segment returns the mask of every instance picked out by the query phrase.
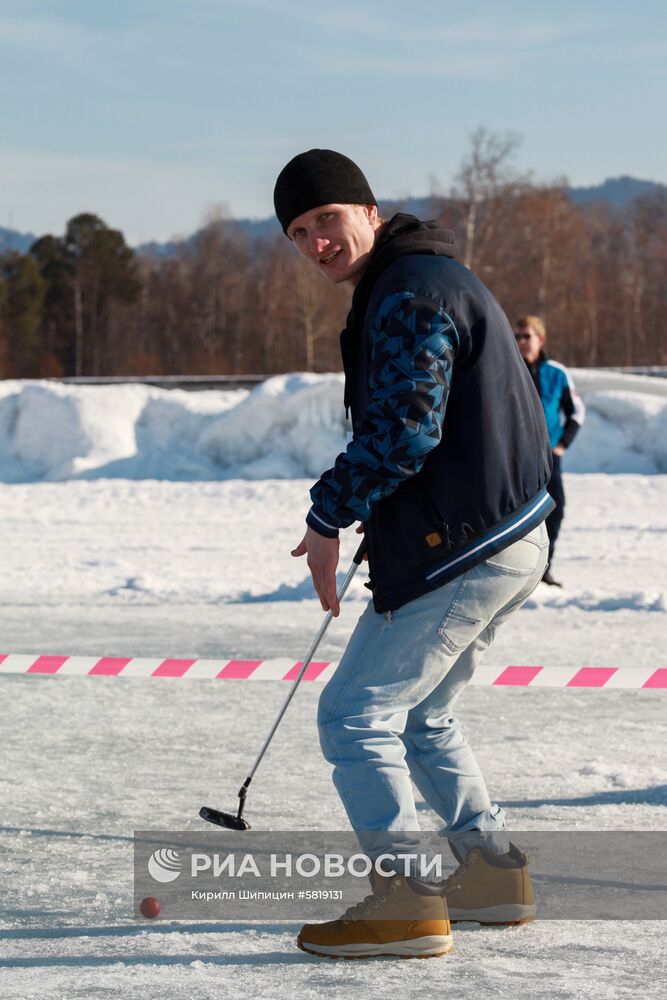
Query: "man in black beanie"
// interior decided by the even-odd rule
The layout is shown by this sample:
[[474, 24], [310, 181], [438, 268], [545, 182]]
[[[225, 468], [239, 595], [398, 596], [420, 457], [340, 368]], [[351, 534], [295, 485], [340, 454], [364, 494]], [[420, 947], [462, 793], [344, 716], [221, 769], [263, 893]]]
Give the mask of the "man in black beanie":
[[361, 617], [335, 673], [321, 694], [318, 719], [321, 746], [352, 825], [368, 855], [405, 851], [418, 824], [412, 782], [439, 816], [462, 868], [439, 888], [398, 872], [373, 874], [373, 894], [338, 920], [303, 927], [297, 944], [313, 954], [353, 957], [382, 954], [428, 957], [452, 949], [444, 892], [452, 919], [515, 923], [531, 919], [535, 908], [524, 856], [506, 839], [504, 810], [491, 802], [481, 771], [451, 709], [499, 627], [526, 599], [543, 576], [549, 544], [543, 521], [554, 506], [546, 488], [552, 468], [543, 409], [502, 308], [478, 278], [454, 259], [453, 233], [402, 213], [383, 223], [367, 180], [354, 162], [334, 151], [313, 149], [292, 159], [278, 176], [273, 199], [278, 219], [301, 255], [333, 282], [349, 282], [355, 289], [341, 344], [345, 377], [345, 404], [351, 411], [354, 439], [312, 488], [306, 535], [291, 555], [305, 556], [323, 609], [339, 613], [335, 581], [340, 531], [359, 521], [366, 537], [372, 600]]

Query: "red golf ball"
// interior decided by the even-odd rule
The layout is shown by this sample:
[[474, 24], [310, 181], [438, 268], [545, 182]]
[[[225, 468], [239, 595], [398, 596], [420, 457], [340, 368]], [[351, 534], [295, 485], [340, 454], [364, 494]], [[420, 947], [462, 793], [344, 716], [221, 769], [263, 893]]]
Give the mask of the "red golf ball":
[[150, 896], [143, 899], [140, 905], [140, 911], [143, 916], [147, 918], [155, 918], [159, 915], [161, 908], [159, 900], [155, 897]]

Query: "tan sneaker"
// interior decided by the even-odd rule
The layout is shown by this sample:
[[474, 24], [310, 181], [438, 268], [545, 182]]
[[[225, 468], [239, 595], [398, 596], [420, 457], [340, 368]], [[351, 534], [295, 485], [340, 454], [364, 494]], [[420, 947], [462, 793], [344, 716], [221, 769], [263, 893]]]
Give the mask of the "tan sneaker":
[[424, 958], [441, 956], [452, 950], [453, 944], [446, 903], [439, 886], [430, 886], [399, 874], [381, 880], [383, 884], [358, 904], [348, 909], [339, 919], [322, 923], [303, 925], [297, 939], [297, 946], [302, 950], [315, 955], [333, 958], [341, 957], [351, 959], [385, 955], [406, 958]]
[[535, 919], [536, 913], [535, 899], [528, 867], [528, 856], [511, 843], [508, 854], [498, 855], [482, 847], [473, 847], [457, 870], [444, 882], [439, 884], [447, 900], [451, 923], [473, 921], [489, 925], [510, 925], [526, 923]]

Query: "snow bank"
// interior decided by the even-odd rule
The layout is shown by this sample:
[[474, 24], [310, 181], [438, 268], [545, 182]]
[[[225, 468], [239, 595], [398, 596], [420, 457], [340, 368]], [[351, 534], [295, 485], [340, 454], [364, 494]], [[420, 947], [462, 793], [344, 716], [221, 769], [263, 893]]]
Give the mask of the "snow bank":
[[345, 447], [348, 433], [351, 429], [346, 421], [343, 406], [343, 375], [294, 374], [274, 377], [256, 388], [234, 408], [220, 417], [202, 432], [199, 442], [202, 451], [227, 474], [251, 479], [317, 477]]
[[564, 458], [564, 469], [569, 472], [644, 473], [651, 474], [667, 472], [667, 379], [594, 370], [573, 370], [572, 374], [578, 391], [584, 400], [587, 408], [586, 421], [575, 442]]
[[0, 384], [0, 480], [7, 482], [53, 481], [78, 478], [119, 477], [133, 479], [217, 479], [216, 469], [199, 450], [198, 440], [203, 428], [231, 406], [238, 404], [242, 391], [188, 393], [176, 390], [171, 392], [140, 385], [77, 387], [52, 382], [8, 381]]
[[[135, 384], [107, 386], [71, 386], [54, 382], [0, 381], [0, 482], [55, 481], [73, 479], [110, 478], [171, 480], [274, 479], [310, 478], [318, 476], [345, 446], [351, 432], [342, 408], [343, 375], [294, 374], [274, 377], [252, 390], [185, 392]], [[586, 423], [566, 458], [565, 467], [570, 472], [667, 473], [667, 379], [583, 370], [572, 373], [588, 410]]]

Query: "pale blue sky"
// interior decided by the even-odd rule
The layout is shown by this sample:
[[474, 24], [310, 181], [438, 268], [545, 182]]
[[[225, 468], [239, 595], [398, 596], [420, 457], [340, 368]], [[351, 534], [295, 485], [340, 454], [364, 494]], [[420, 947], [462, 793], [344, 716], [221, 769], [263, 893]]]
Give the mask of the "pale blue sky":
[[94, 211], [134, 242], [192, 232], [212, 205], [225, 203], [233, 215], [261, 217], [272, 213], [272, 187], [278, 171], [293, 154], [316, 145], [338, 149], [360, 162], [378, 198], [427, 194], [432, 176], [449, 187], [476, 126], [520, 133], [523, 141], [514, 162], [542, 180], [565, 176], [575, 185], [592, 184], [623, 173], [667, 183], [667, 141], [664, 123], [667, 92], [667, 5], [661, 0], [588, 2], [401, 0], [53, 0], [0, 0], [0, 93], [2, 124], [0, 143], [0, 224], [38, 233], [63, 231], [66, 219], [80, 210]]

